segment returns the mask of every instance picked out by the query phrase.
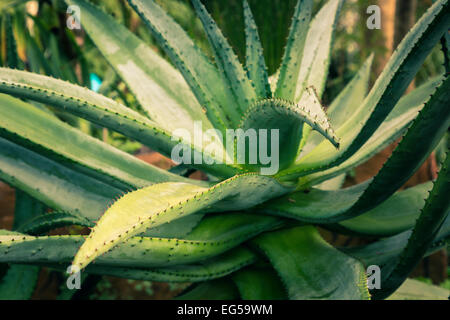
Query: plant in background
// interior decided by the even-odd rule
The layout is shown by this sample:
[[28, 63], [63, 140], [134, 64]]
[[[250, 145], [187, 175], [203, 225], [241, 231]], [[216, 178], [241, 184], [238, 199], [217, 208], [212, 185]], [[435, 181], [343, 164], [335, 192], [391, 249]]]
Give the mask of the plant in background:
[[[445, 246], [450, 237], [448, 156], [444, 161], [437, 180], [397, 192], [437, 145], [450, 124], [448, 62], [448, 42], [443, 41], [448, 73], [430, 80], [410, 93], [402, 95], [425, 59], [450, 27], [450, 8], [447, 0], [437, 1], [423, 16], [401, 43], [371, 90], [367, 93], [371, 56], [325, 112], [320, 102], [325, 86], [334, 30], [341, 5], [341, 0], [329, 0], [312, 19], [312, 0], [298, 0], [279, 72], [268, 78], [256, 27], [248, 5], [244, 0], [246, 59], [243, 67], [226, 40], [199, 0], [192, 1], [212, 47], [214, 62], [201, 52], [178, 24], [153, 1], [128, 0], [174, 65], [168, 63], [131, 32], [102, 11], [84, 0], [66, 0], [67, 4], [81, 7], [81, 24], [97, 47], [136, 97], [143, 111], [139, 113], [111, 99], [71, 83], [32, 73], [4, 68], [0, 69], [0, 153], [0, 178], [25, 193], [17, 204], [15, 231], [0, 230], [0, 262], [41, 266], [64, 270], [71, 264], [87, 273], [156, 281], [197, 283], [181, 297], [192, 299], [214, 298], [273, 299], [369, 299], [365, 267], [373, 265], [381, 266], [381, 288], [372, 290], [372, 298], [387, 298], [403, 283], [412, 269], [423, 256]], [[172, 139], [172, 131], [182, 128], [193, 132], [195, 121], [201, 121], [203, 130], [215, 129], [223, 135], [230, 129], [278, 129], [280, 142], [280, 170], [272, 176], [259, 175], [265, 163], [260, 157], [255, 165], [217, 161], [228, 149], [217, 138], [207, 142], [195, 140], [185, 146], [192, 156], [190, 167], [207, 172], [210, 181], [191, 180], [175, 173], [183, 171], [183, 164], [171, 172], [158, 169], [81, 132], [22, 99], [36, 101], [118, 132], [169, 156], [179, 141]], [[373, 179], [349, 188], [341, 188], [345, 173], [403, 135], [403, 139], [391, 157]], [[355, 248], [336, 248], [323, 241], [317, 227], [381, 239], [371, 244]], [[46, 231], [72, 224], [93, 227], [89, 236], [73, 235], [45, 236]], [[0, 284], [4, 291], [14, 274], [8, 273]], [[196, 165], [195, 157], [200, 154], [210, 160]], [[54, 210], [48, 214], [36, 201]]]

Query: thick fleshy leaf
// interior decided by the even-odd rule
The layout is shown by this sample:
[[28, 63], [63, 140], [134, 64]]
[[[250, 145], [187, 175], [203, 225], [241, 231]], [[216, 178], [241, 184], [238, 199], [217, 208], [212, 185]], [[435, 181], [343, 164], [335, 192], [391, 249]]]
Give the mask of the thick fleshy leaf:
[[[409, 230], [394, 236], [383, 239], [367, 245], [349, 248], [340, 248], [340, 250], [362, 261], [366, 266], [373, 265], [377, 265], [382, 268], [388, 264], [397, 261], [402, 252], [407, 245], [409, 239], [413, 231]], [[428, 248], [425, 257], [447, 246], [450, 241], [450, 216], [447, 217], [434, 240]]]
[[[276, 89], [274, 96], [280, 98], [294, 101], [297, 87], [303, 85], [303, 83], [299, 83], [299, 75], [302, 64], [302, 60], [304, 53], [305, 44], [312, 12], [312, 0], [298, 0], [290, 28], [289, 34], [284, 54], [279, 72]], [[313, 49], [307, 46], [305, 51]]]
[[201, 105], [206, 108], [207, 115], [216, 128], [224, 132], [225, 128], [233, 127], [239, 120], [240, 115], [236, 109], [237, 103], [231, 90], [225, 82], [219, 71], [203, 53], [199, 49], [183, 29], [159, 6], [152, 0], [143, 1], [141, 0], [128, 0], [129, 4], [140, 16], [149, 28], [156, 40], [182, 74]]
[[72, 225], [78, 225], [88, 227], [93, 227], [94, 223], [82, 217], [63, 212], [50, 212], [52, 213], [47, 213], [26, 221], [17, 230], [24, 233], [28, 234], [35, 235], [43, 234], [47, 232], [57, 228], [64, 227]]
[[246, 66], [248, 78], [251, 80], [256, 92], [257, 98], [271, 98], [272, 94], [268, 78], [268, 73], [264, 58], [262, 46], [258, 33], [257, 27], [247, 1], [245, 0], [243, 2], [245, 24], [246, 46]]
[[395, 108], [383, 123], [363, 147], [351, 157], [340, 165], [302, 177], [298, 181], [298, 188], [303, 189], [339, 175], [346, 172], [369, 159], [377, 153], [384, 149], [388, 145], [400, 138], [410, 124], [416, 117], [418, 112], [422, 109], [424, 104], [429, 100], [430, 95], [435, 92], [436, 88], [442, 81], [443, 77], [438, 77], [429, 81], [402, 98], [397, 104]]
[[224, 77], [226, 85], [230, 87], [233, 94], [237, 102], [237, 106], [228, 106], [228, 108], [236, 107], [239, 114], [243, 114], [256, 99], [257, 98], [255, 90], [245, 72], [244, 69], [233, 50], [212, 18], [207, 11], [203, 4], [198, 0], [192, 0], [193, 5], [204, 27], [205, 31], [214, 53], [215, 58], [215, 62], [221, 72], [222, 77]]
[[435, 3], [423, 16], [403, 40], [392, 56], [382, 73], [366, 98], [363, 105], [336, 133], [341, 139], [341, 147], [337, 152], [325, 142], [320, 143], [313, 151], [295, 163], [295, 165], [279, 174], [285, 179], [292, 179], [338, 165], [346, 160], [362, 147], [373, 134], [397, 103], [427, 56], [441, 37], [448, 29], [450, 25], [450, 13], [448, 0], [440, 0]]
[[383, 269], [382, 284], [382, 289], [378, 290], [375, 295], [376, 298], [385, 298], [395, 291], [405, 280], [426, 253], [429, 248], [435, 240], [438, 234], [450, 212], [450, 176], [450, 157], [448, 153], [446, 159], [443, 164], [436, 181], [410, 237], [406, 246], [398, 258], [389, 262], [387, 266]]
[[[333, 101], [327, 110], [327, 114], [334, 129], [340, 128], [345, 121], [350, 117], [361, 107], [365, 97], [366, 97], [370, 74], [370, 71], [373, 59], [373, 55], [371, 55], [365, 62], [358, 72], [340, 93]], [[325, 138], [316, 132], [312, 132], [308, 138], [297, 159], [298, 159], [308, 153]]]
[[363, 265], [355, 259], [337, 250], [323, 240], [317, 230], [309, 226], [288, 229], [267, 233], [255, 238], [252, 242], [266, 255], [281, 278], [288, 292], [290, 299], [369, 299], [369, 294], [367, 289], [366, 276]]
[[[185, 183], [165, 183], [153, 185], [130, 193], [126, 195], [111, 206], [100, 219], [87, 240], [82, 246], [75, 257], [73, 264], [82, 269], [93, 260], [118, 244], [133, 236], [142, 233], [148, 229], [200, 211], [209, 211], [214, 203], [214, 211], [227, 210], [239, 210], [249, 208], [270, 198], [278, 196], [293, 189], [282, 185], [276, 180], [268, 177], [251, 174], [244, 174], [226, 180], [210, 188], [205, 188]], [[244, 190], [243, 186], [253, 186]]]
[[214, 258], [187, 265], [174, 266], [170, 267], [145, 269], [133, 268], [111, 267], [95, 265], [89, 265], [85, 271], [91, 274], [107, 275], [130, 279], [164, 282], [201, 282], [224, 277], [254, 262], [257, 257], [249, 250], [242, 247], [238, 247]]
[[4, 139], [0, 137], [0, 179], [14, 187], [20, 189], [51, 208], [82, 216], [91, 220], [96, 220], [105, 210], [110, 202], [115, 198], [121, 195], [123, 191], [110, 186], [90, 177], [70, 169], [58, 163], [44, 157]]
[[[449, 128], [450, 124], [450, 88], [450, 77], [448, 77], [437, 90], [426, 104], [408, 131], [391, 156], [381, 169], [355, 204], [344, 214], [348, 217], [355, 216], [376, 206], [381, 203], [389, 197], [409, 179], [438, 144], [441, 138]], [[426, 141], [426, 143], [420, 143], [420, 141]]]
[[250, 267], [238, 271], [232, 275], [232, 279], [238, 288], [241, 298], [245, 300], [286, 300], [287, 298], [286, 291], [278, 275], [272, 270], [268, 268], [262, 268]]
[[[313, 104], [321, 108], [320, 103], [312, 92], [307, 101], [302, 101], [297, 105], [281, 99], [267, 99], [259, 101], [246, 111], [239, 127], [246, 132], [253, 130], [259, 139], [257, 146], [248, 145], [249, 151], [245, 154], [259, 154], [258, 162], [264, 164], [261, 158], [265, 155], [272, 157], [279, 154], [279, 169], [283, 169], [289, 166], [295, 159], [300, 141], [302, 137], [302, 130], [304, 122], [309, 125], [329, 140], [334, 146], [339, 147], [339, 142], [325, 114], [317, 114], [311, 106]], [[247, 167], [253, 168], [247, 164], [251, 161], [245, 161]], [[266, 144], [266, 150], [260, 146]], [[277, 171], [269, 173], [274, 175]], [[266, 137], [260, 132], [266, 133]]]
[[[134, 111], [104, 96], [82, 87], [57, 79], [32, 73], [4, 68], [0, 68], [0, 92], [9, 94], [19, 98], [25, 98], [51, 105], [63, 111], [74, 114], [100, 125], [111, 129], [151, 147], [152, 149], [170, 157], [174, 147], [182, 141], [175, 140], [173, 133], [163, 129], [154, 122]], [[209, 165], [196, 163], [194, 156], [202, 151], [204, 141], [191, 138], [191, 141], [186, 142], [188, 150], [192, 150], [191, 155], [192, 165], [219, 176], [232, 176], [238, 170], [225, 164], [216, 165], [214, 159], [210, 159], [210, 154], [219, 155], [224, 153], [222, 145], [215, 145], [213, 137], [208, 145], [211, 152], [203, 155]], [[223, 162], [223, 159], [216, 159]]]
[[414, 225], [419, 215], [429, 191], [430, 191], [433, 183], [429, 182], [409, 188], [403, 191], [398, 192], [380, 205], [357, 217], [340, 222], [339, 225], [350, 231], [363, 235], [376, 236], [390, 236], [411, 229]]
[[142, 187], [161, 182], [188, 180], [146, 163], [126, 153], [112, 147], [62, 122], [45, 112], [31, 105], [9, 96], [0, 93], [0, 136], [12, 141], [74, 169], [109, 184], [125, 190], [131, 187]]
[[38, 266], [20, 265], [12, 265], [8, 270], [4, 276], [0, 280], [0, 300], [26, 300], [30, 299], [33, 293], [38, 277], [40, 268]]
[[305, 89], [309, 87], [313, 87], [320, 98], [324, 92], [326, 80], [328, 75], [328, 69], [331, 59], [331, 51], [334, 33], [342, 4], [342, 0], [329, 0], [320, 10], [311, 22], [306, 39], [305, 46], [301, 63], [300, 72], [298, 76], [294, 99], [294, 101], [300, 101]]
[[[278, 220], [272, 217], [253, 215], [240, 213], [208, 218], [200, 223], [189, 236], [178, 238], [133, 237], [96, 259], [94, 266], [133, 268], [167, 267], [177, 265], [183, 265], [200, 262], [206, 259], [214, 257], [236, 247], [243, 242], [260, 233], [279, 226]], [[68, 265], [81, 244], [85, 241], [86, 236], [48, 236], [36, 237], [25, 235], [12, 234], [0, 236], [0, 262], [38, 264], [42, 265], [59, 264]], [[215, 233], [210, 229], [219, 226]], [[219, 225], [221, 221], [224, 225]], [[243, 255], [248, 258], [248, 254]]]
[[418, 216], [431, 187], [431, 183], [426, 183], [412, 187], [403, 191], [398, 192], [383, 203], [375, 208], [355, 218], [344, 220], [342, 217], [355, 203], [367, 187], [370, 182], [368, 181], [364, 183], [344, 189], [336, 190], [322, 190], [314, 188], [307, 192], [299, 191], [285, 196], [279, 199], [273, 200], [265, 204], [261, 209], [266, 213], [283, 216], [296, 219], [301, 221], [313, 223], [329, 223], [340, 221], [341, 226], [356, 233], [377, 236], [386, 236], [395, 234], [410, 229], [414, 224]]
[[192, 130], [194, 121], [201, 121], [205, 130], [213, 128], [193, 94], [180, 73], [148, 46], [131, 32], [112, 18], [91, 4], [83, 0], [66, 0], [68, 4], [76, 5], [80, 8], [81, 20], [82, 25], [98, 48], [134, 94], [142, 107], [150, 117], [154, 121], [163, 129], [170, 131], [180, 128]]

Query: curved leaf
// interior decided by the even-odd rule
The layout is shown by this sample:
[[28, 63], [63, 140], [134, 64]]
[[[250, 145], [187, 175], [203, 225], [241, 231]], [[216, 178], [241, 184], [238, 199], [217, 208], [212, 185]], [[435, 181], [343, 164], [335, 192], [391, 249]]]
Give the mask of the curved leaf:
[[[312, 112], [311, 106], [305, 101], [297, 105], [291, 103], [285, 100], [273, 98], [275, 99], [266, 99], [259, 101], [246, 111], [239, 126], [245, 132], [252, 130], [258, 135], [260, 140], [258, 145], [254, 150], [250, 150], [245, 154], [259, 154], [258, 160], [262, 163], [261, 158], [265, 151], [260, 147], [262, 143], [267, 143], [267, 147], [266, 154], [274, 155], [281, 151], [279, 162], [280, 169], [285, 168], [295, 160], [299, 144], [302, 137], [302, 132], [303, 124], [307, 123], [330, 141], [334, 146], [338, 147], [339, 143], [337, 138], [325, 115], [322, 116]], [[320, 103], [311, 95], [310, 103], [318, 104], [321, 109]], [[261, 130], [266, 130], [266, 138], [261, 134]], [[273, 137], [274, 133], [278, 133], [278, 136]], [[272, 145], [277, 148], [272, 150]], [[252, 163], [249, 161], [245, 161], [245, 163]], [[245, 166], [252, 168], [249, 164]], [[279, 139], [274, 141], [273, 138]]]
[[[151, 147], [152, 149], [170, 157], [174, 146], [178, 145], [181, 141], [176, 140], [171, 132], [163, 129], [154, 122], [126, 107], [108, 98], [82, 87], [67, 82], [36, 74], [22, 71], [0, 68], [0, 92], [6, 93], [16, 97], [29, 99], [53, 106], [62, 110], [84, 118], [97, 124], [111, 129]], [[193, 166], [201, 168], [208, 172], [222, 176], [232, 176], [238, 170], [224, 164], [215, 165], [213, 160], [210, 165], [195, 163], [194, 155], [203, 150], [203, 140], [198, 143], [195, 139], [187, 145], [192, 150], [191, 157]], [[211, 142], [212, 154], [223, 154], [223, 146], [219, 146]], [[202, 155], [209, 160], [209, 154]]]
[[290, 299], [369, 299], [369, 294], [367, 290], [366, 275], [362, 264], [355, 259], [348, 256], [334, 248], [323, 240], [316, 229], [310, 226], [304, 226], [267, 233], [256, 238], [252, 241], [268, 258], [273, 266], [280, 276], [288, 292]]
[[300, 71], [302, 64], [303, 52], [312, 49], [307, 46], [307, 50], [304, 50], [306, 38], [308, 33], [308, 29], [311, 17], [312, 9], [312, 0], [298, 0], [292, 20], [288, 38], [278, 77], [275, 94], [274, 95], [275, 97], [294, 101], [297, 87], [303, 85], [303, 83], [298, 84]]
[[268, 73], [264, 58], [263, 51], [258, 32], [252, 13], [248, 4], [247, 0], [243, 0], [243, 4], [245, 24], [246, 46], [246, 66], [248, 78], [251, 80], [256, 92], [256, 96], [259, 98], [271, 98], [272, 95], [268, 78]]
[[232, 279], [238, 288], [241, 298], [245, 300], [287, 300], [286, 292], [277, 274], [273, 270], [251, 267], [239, 270], [232, 275]]
[[[448, 77], [432, 96], [421, 111], [411, 127], [408, 131], [391, 156], [381, 169], [355, 204], [349, 210], [345, 215], [351, 217], [374, 207], [385, 200], [406, 182], [420, 166], [437, 145], [444, 134], [448, 129], [450, 125], [450, 90], [450, 77]], [[417, 143], [421, 141], [427, 141], [427, 143]]]
[[279, 174], [285, 179], [292, 179], [338, 165], [354, 154], [370, 138], [399, 100], [427, 56], [450, 25], [450, 13], [448, 0], [440, 0], [435, 3], [422, 17], [403, 40], [392, 56], [385, 68], [366, 98], [363, 107], [346, 122], [336, 133], [341, 139], [341, 148], [337, 151], [333, 150], [327, 143], [322, 142], [310, 153], [298, 161], [292, 167]]
[[376, 292], [375, 298], [385, 298], [395, 291], [404, 281], [410, 273], [419, 262], [432, 244], [450, 212], [450, 199], [448, 196], [450, 193], [450, 156], [447, 154], [446, 160], [443, 164], [438, 177], [436, 181], [410, 237], [406, 246], [398, 259], [391, 261], [383, 271], [383, 284], [381, 289]]
[[[194, 213], [201, 210], [206, 211], [211, 210], [211, 206], [215, 204], [214, 211], [228, 210], [237, 210], [249, 208], [270, 198], [278, 196], [292, 189], [282, 185], [272, 178], [250, 174], [245, 174], [228, 179], [210, 188], [206, 188], [184, 183], [165, 183], [153, 185], [130, 193], [126, 195], [111, 206], [100, 219], [87, 240], [82, 246], [75, 257], [73, 264], [81, 269], [97, 257], [127, 239], [148, 229]], [[242, 191], [241, 186], [254, 186]]]
[[239, 114], [235, 108], [237, 102], [234, 98], [231, 90], [225, 83], [219, 71], [199, 49], [193, 42], [184, 30], [159, 6], [152, 0], [143, 1], [141, 0], [128, 0], [129, 4], [139, 15], [149, 28], [156, 40], [182, 74], [201, 105], [207, 108], [207, 115], [216, 128], [224, 132], [226, 128], [234, 127], [234, 125], [239, 119]]
[[[203, 5], [199, 0], [192, 0], [192, 2], [197, 14], [201, 21], [214, 53], [215, 58], [215, 62], [225, 80], [226, 85], [230, 87], [237, 103], [235, 107], [240, 115], [245, 112], [248, 108], [256, 99], [256, 94], [255, 89], [252, 85], [236, 55], [218, 27]], [[228, 108], [232, 108], [234, 106], [228, 106]]]
[[256, 256], [250, 251], [244, 248], [238, 247], [212, 259], [192, 264], [160, 268], [142, 269], [136, 268], [106, 267], [95, 265], [90, 265], [86, 268], [86, 272], [93, 274], [107, 275], [112, 276], [130, 279], [165, 282], [202, 282], [226, 276], [252, 263], [256, 260]]
[[[201, 121], [205, 130], [213, 128], [193, 94], [180, 73], [148, 46], [131, 32], [117, 22], [110, 16], [86, 1], [80, 0], [66, 0], [68, 4], [77, 5], [80, 9], [82, 25], [98, 48], [134, 94], [142, 107], [150, 117], [154, 121], [163, 129], [170, 131], [180, 128], [192, 129], [194, 120]], [[102, 21], [101, 25], [97, 21]]]
[[42, 154], [76, 170], [109, 184], [125, 190], [131, 187], [144, 187], [154, 183], [170, 181], [189, 181], [183, 178], [148, 164], [126, 153], [112, 147], [60, 121], [56, 118], [31, 105], [9, 96], [0, 94], [0, 135], [31, 150]]
[[[180, 239], [174, 238], [131, 237], [103, 255], [96, 257], [95, 266], [110, 267], [139, 268], [164, 267], [196, 263], [223, 253], [235, 247], [252, 237], [264, 231], [269, 230], [279, 225], [277, 219], [271, 217], [240, 214], [231, 215], [218, 218], [226, 225], [212, 234], [194, 234], [197, 228], [209, 230], [218, 224], [216, 219], [206, 219], [199, 224], [191, 235]], [[45, 265], [62, 263], [66, 264], [70, 262], [81, 244], [85, 243], [86, 236], [45, 236], [37, 237], [13, 234], [11, 235], [0, 235], [0, 262], [38, 264]], [[238, 255], [244, 257], [250, 258], [248, 254]]]
[[366, 161], [392, 143], [400, 138], [410, 124], [416, 117], [418, 112], [423, 109], [423, 105], [435, 91], [438, 86], [442, 81], [443, 77], [438, 77], [429, 81], [402, 98], [397, 104], [396, 107], [377, 130], [371, 138], [366, 142], [362, 148], [351, 157], [339, 165], [334, 167], [299, 178], [298, 183], [298, 188], [303, 189], [339, 175], [349, 170]]
[[59, 210], [82, 216], [91, 220], [97, 219], [105, 210], [108, 204], [113, 199], [121, 195], [123, 191], [110, 186], [90, 177], [69, 169], [59, 164], [1, 138], [0, 139], [0, 179], [6, 182], [13, 187], [20, 189], [53, 209]]
[[68, 213], [62, 212], [52, 212], [45, 214], [41, 215], [27, 221], [21, 225], [21, 227], [17, 229], [19, 232], [28, 233], [26, 234], [36, 235], [45, 233], [53, 229], [73, 225], [78, 225], [88, 227], [93, 227], [93, 223], [79, 216], [76, 216]]

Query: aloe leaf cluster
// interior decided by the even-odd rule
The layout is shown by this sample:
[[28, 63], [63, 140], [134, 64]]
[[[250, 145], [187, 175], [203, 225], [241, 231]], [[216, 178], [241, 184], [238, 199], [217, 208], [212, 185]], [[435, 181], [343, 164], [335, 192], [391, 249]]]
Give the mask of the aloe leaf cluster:
[[[21, 298], [30, 298], [33, 289], [25, 286], [27, 279], [36, 277], [41, 266], [65, 272], [70, 264], [85, 273], [144, 280], [194, 283], [180, 298], [189, 299], [385, 299], [398, 289], [421, 258], [443, 247], [450, 241], [449, 158], [443, 163], [437, 180], [399, 191], [434, 149], [450, 126], [450, 80], [447, 73], [432, 79], [410, 92], [404, 94], [427, 56], [441, 40], [445, 43], [450, 25], [450, 5], [448, 0], [436, 1], [403, 39], [374, 85], [368, 90], [373, 56], [368, 57], [355, 76], [326, 109], [321, 102], [327, 78], [336, 27], [343, 0], [330, 0], [312, 17], [313, 0], [299, 0], [294, 12], [282, 62], [276, 75], [268, 75], [257, 28], [249, 4], [243, 0], [246, 47], [245, 64], [241, 63], [227, 40], [200, 0], [192, 0], [193, 7], [204, 28], [213, 57], [203, 52], [180, 26], [153, 0], [128, 0], [167, 57], [168, 61], [114, 18], [86, 0], [66, 0], [66, 4], [80, 7], [84, 30], [139, 103], [141, 113], [122, 103], [70, 82], [14, 68], [14, 57], [8, 68], [0, 68], [0, 179], [19, 190], [13, 231], [0, 230], [0, 263], [11, 264], [0, 282], [0, 297], [14, 281], [22, 281], [17, 294]], [[170, 158], [175, 150], [182, 150], [186, 168], [207, 172], [208, 181], [193, 180], [180, 174], [183, 170], [166, 171], [144, 162], [62, 121], [49, 109], [85, 119], [97, 125], [122, 134]], [[346, 188], [340, 187], [346, 173], [401, 137], [399, 145], [377, 175], [368, 181]], [[237, 140], [223, 141], [229, 130], [252, 131], [277, 130], [280, 144], [269, 143], [269, 148], [241, 146]], [[355, 248], [336, 248], [322, 239], [321, 229], [379, 239], [373, 243]], [[46, 235], [53, 229], [73, 225], [90, 227], [89, 235]], [[371, 264], [381, 267], [381, 289], [368, 288], [366, 270]], [[279, 152], [278, 169], [274, 172], [268, 171], [264, 153], [273, 155]], [[239, 150], [259, 155], [253, 161], [239, 156]], [[14, 56], [14, 39], [10, 39], [10, 55]], [[194, 138], [196, 134], [209, 137], [208, 141]], [[37, 108], [35, 101], [52, 109]], [[186, 139], [186, 133], [195, 139]]]

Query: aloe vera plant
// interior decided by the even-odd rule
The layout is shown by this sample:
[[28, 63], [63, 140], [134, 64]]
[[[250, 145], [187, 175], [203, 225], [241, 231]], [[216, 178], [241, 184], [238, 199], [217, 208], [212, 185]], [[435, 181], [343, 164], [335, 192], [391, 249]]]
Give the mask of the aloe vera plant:
[[[166, 61], [131, 32], [97, 7], [84, 0], [65, 0], [68, 5], [80, 7], [82, 27], [135, 96], [143, 111], [139, 113], [111, 99], [74, 84], [45, 76], [8, 68], [0, 68], [0, 179], [23, 191], [25, 204], [16, 209], [17, 226], [14, 231], [0, 230], [0, 262], [14, 264], [0, 283], [0, 292], [10, 286], [11, 279], [26, 271], [31, 279], [37, 272], [24, 265], [43, 266], [65, 271], [70, 264], [88, 273], [144, 280], [194, 283], [194, 287], [180, 298], [190, 299], [216, 298], [271, 299], [382, 299], [390, 296], [404, 281], [421, 258], [445, 246], [450, 239], [449, 158], [445, 160], [436, 181], [398, 191], [438, 144], [450, 125], [450, 82], [448, 73], [431, 80], [407, 94], [403, 94], [427, 56], [443, 36], [443, 51], [448, 60], [448, 30], [450, 26], [450, 7], [447, 0], [436, 1], [402, 41], [372, 88], [368, 91], [371, 57], [326, 110], [320, 102], [325, 86], [334, 33], [342, 1], [330, 0], [312, 18], [312, 0], [299, 0], [295, 10], [281, 65], [276, 75], [268, 76], [257, 30], [249, 5], [243, 0], [246, 42], [245, 67], [240, 63], [224, 36], [199, 0], [192, 1], [212, 48], [213, 59], [202, 53], [179, 25], [152, 0], [129, 0], [172, 63]], [[167, 156], [179, 145], [191, 161], [170, 171], [164, 171], [141, 161], [64, 123], [47, 110], [31, 105], [32, 100], [121, 133]], [[215, 137], [225, 136], [229, 129], [274, 129], [279, 131], [279, 169], [275, 174], [264, 175], [265, 161], [260, 155], [255, 163], [240, 163], [235, 156], [237, 141], [230, 141], [231, 149], [220, 139], [186, 141], [174, 138], [173, 131], [181, 129], [194, 134], [199, 125]], [[342, 189], [343, 178], [347, 172], [402, 136], [398, 147], [376, 176], [369, 181]], [[334, 248], [322, 238], [317, 227], [380, 239], [376, 242], [356, 248]], [[45, 236], [50, 229], [74, 224], [93, 228], [88, 236], [74, 235]], [[377, 264], [381, 269], [381, 288], [368, 291], [366, 267]], [[210, 178], [207, 182], [193, 180], [178, 174], [185, 166], [206, 172]], [[29, 288], [20, 286], [18, 295], [29, 296]], [[42, 204], [54, 210], [43, 214]]]

